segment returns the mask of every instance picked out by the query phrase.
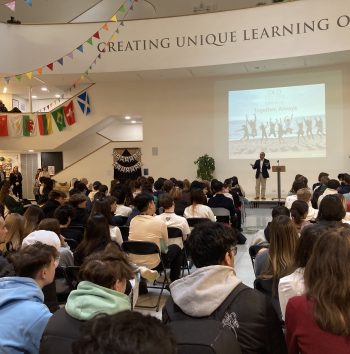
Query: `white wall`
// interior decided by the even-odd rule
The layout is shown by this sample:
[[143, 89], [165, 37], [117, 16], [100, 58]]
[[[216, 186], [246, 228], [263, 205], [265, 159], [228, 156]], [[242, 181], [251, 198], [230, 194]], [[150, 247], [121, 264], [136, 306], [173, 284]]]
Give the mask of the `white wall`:
[[[194, 179], [196, 170], [193, 162], [199, 156], [207, 153], [216, 159], [216, 177], [222, 179], [236, 174], [249, 194], [252, 194], [254, 189], [254, 173], [249, 165], [250, 160], [228, 160], [228, 138], [226, 105], [219, 102], [227, 99], [225, 95], [220, 96], [220, 87], [231, 87], [242, 88], [301, 83], [312, 80], [324, 81], [326, 85], [326, 109], [328, 133], [327, 138], [327, 157], [310, 159], [306, 157], [302, 159], [281, 159], [287, 167], [287, 171], [282, 177], [282, 190], [288, 191], [296, 174], [301, 173], [306, 175], [313, 183], [321, 170], [330, 173], [333, 178], [340, 172], [349, 171], [349, 159], [350, 151], [347, 134], [350, 128], [349, 116], [350, 112], [350, 68], [343, 66], [329, 67], [240, 76], [236, 77], [184, 80], [151, 81], [139, 83], [128, 82], [115, 84], [96, 85], [91, 96], [95, 103], [96, 111], [103, 111], [106, 107], [115, 112], [130, 112], [143, 117], [144, 129], [144, 141], [139, 143], [116, 143], [110, 144], [75, 165], [57, 177], [68, 179], [82, 175], [108, 183], [113, 178], [112, 153], [113, 147], [141, 147], [143, 168], [149, 168], [149, 174], [155, 177], [162, 176]], [[276, 177], [273, 173], [268, 183], [268, 195], [274, 194], [276, 189]], [[159, 152], [158, 156], [152, 156], [152, 147], [158, 147]], [[76, 144], [84, 148], [84, 144], [88, 146], [89, 141], [77, 141]], [[64, 156], [70, 153], [64, 151]]]

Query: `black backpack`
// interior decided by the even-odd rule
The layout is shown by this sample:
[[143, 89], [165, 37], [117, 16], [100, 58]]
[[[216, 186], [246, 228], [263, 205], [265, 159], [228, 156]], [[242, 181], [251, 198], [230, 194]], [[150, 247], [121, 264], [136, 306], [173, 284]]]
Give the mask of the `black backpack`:
[[235, 300], [239, 293], [250, 288], [241, 283], [237, 286], [225, 300], [221, 306], [214, 313], [207, 317], [195, 318], [184, 314], [178, 306], [171, 299], [167, 302], [163, 311], [164, 318], [174, 335], [177, 342], [178, 354], [241, 354], [240, 346], [234, 329], [222, 324], [225, 322], [226, 311]]

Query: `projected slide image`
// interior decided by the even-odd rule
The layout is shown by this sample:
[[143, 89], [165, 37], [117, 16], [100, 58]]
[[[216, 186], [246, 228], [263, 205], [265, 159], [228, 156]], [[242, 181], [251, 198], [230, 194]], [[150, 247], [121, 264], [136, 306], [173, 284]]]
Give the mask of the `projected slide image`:
[[229, 147], [229, 159], [256, 159], [262, 150], [266, 153], [267, 158], [309, 158], [326, 156], [326, 128], [325, 105], [325, 85], [321, 84], [261, 89], [234, 91], [229, 91], [228, 95]]

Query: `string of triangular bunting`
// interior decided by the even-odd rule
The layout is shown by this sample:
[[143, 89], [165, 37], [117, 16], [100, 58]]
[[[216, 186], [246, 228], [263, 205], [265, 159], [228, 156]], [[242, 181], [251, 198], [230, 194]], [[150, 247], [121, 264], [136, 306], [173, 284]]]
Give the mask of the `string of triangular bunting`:
[[[75, 124], [76, 122], [73, 100], [72, 99], [69, 103], [56, 109], [51, 112], [42, 114], [13, 114], [9, 115], [0, 113], [0, 137], [12, 136], [17, 137], [24, 136], [28, 137], [37, 135], [39, 130], [40, 135], [48, 135], [53, 133], [52, 124], [52, 119], [53, 119], [59, 131], [63, 131], [68, 126]], [[85, 91], [76, 97], [76, 101], [78, 104], [84, 115], [88, 115], [91, 111], [90, 104], [90, 99], [88, 93]]]
[[[133, 10], [133, 3], [139, 0], [125, 0], [118, 9], [109, 20], [110, 21], [106, 22], [95, 32], [86, 40], [81, 44], [68, 53], [56, 59], [51, 62], [41, 66], [35, 69], [22, 73], [1, 77], [7, 84], [13, 79], [20, 81], [24, 75], [31, 80], [34, 74], [42, 75], [44, 69], [50, 71], [48, 72], [54, 71], [56, 62], [63, 66], [64, 64], [64, 59], [68, 58], [72, 60], [74, 59], [74, 52], [84, 53], [84, 45], [88, 45], [90, 46], [94, 44], [93, 39], [100, 39], [100, 33], [102, 30], [109, 31], [110, 29], [107, 22], [112, 22], [122, 25], [127, 13], [131, 10]], [[10, 1], [10, 2], [3, 4], [15, 12], [15, 7], [16, 1]], [[28, 5], [32, 6], [32, 0], [24, 0]], [[119, 33], [119, 25], [113, 33]], [[123, 18], [122, 19], [119, 24], [118, 19], [119, 15]]]
[[[59, 99], [53, 101], [53, 102], [37, 111], [40, 112], [44, 112], [50, 109], [60, 101], [60, 100], [66, 98], [63, 96], [70, 94], [72, 90], [76, 88], [80, 82], [84, 80], [92, 69], [102, 57], [102, 54], [106, 54], [103, 52], [97, 55], [92, 61], [86, 69], [83, 74], [81, 74], [79, 78], [71, 85], [69, 89], [64, 92]], [[110, 20], [117, 23], [117, 28], [108, 39], [107, 42], [114, 41], [115, 39], [116, 33], [119, 33], [119, 27], [124, 25], [124, 19], [128, 16], [129, 11], [133, 10], [133, 4], [139, 0], [127, 0], [119, 7], [118, 12], [122, 8], [123, 13], [124, 11], [124, 16], [121, 21], [117, 21], [117, 16], [115, 13]], [[128, 3], [130, 5], [126, 11], [124, 5], [124, 4]]]

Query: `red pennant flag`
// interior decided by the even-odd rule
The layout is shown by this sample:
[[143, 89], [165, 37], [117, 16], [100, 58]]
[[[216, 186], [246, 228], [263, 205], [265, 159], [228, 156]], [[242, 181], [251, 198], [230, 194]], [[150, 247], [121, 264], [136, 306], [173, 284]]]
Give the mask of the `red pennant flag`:
[[64, 114], [68, 125], [72, 125], [76, 122], [75, 117], [73, 102], [74, 101], [70, 101], [70, 103], [66, 106], [64, 106]]
[[53, 70], [53, 63], [51, 63], [46, 66], [49, 68], [52, 72]]
[[8, 132], [7, 119], [7, 115], [3, 115], [1, 116], [0, 117], [0, 136], [8, 136]]
[[98, 30], [93, 36], [94, 38], [99, 39], [100, 39], [100, 36]]

